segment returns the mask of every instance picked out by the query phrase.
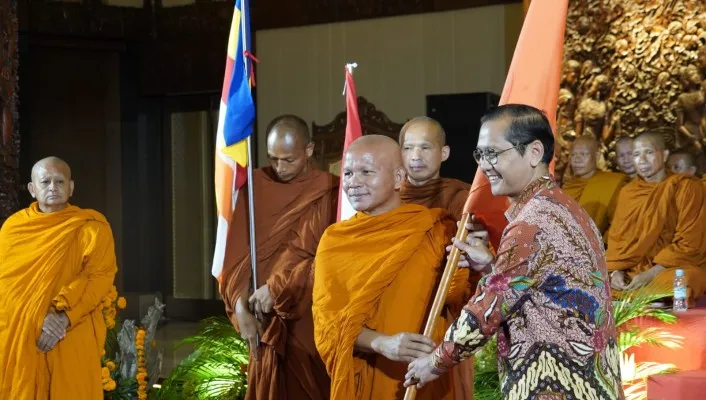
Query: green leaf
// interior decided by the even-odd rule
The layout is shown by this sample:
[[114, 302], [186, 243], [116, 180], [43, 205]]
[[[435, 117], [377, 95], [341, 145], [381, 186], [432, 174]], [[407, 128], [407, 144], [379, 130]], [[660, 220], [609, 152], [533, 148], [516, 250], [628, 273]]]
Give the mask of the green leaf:
[[247, 377], [246, 373], [249, 355], [249, 351], [246, 343], [235, 331], [230, 322], [224, 317], [215, 317], [202, 321], [202, 330], [195, 336], [185, 339], [178, 347], [190, 345], [194, 347], [194, 351], [174, 369], [170, 375], [162, 384], [162, 388], [153, 397], [158, 400], [186, 399], [205, 400], [236, 400], [244, 398], [245, 391], [247, 387]]
[[521, 291], [525, 290], [534, 285], [535, 281], [527, 276], [518, 276], [509, 281], [509, 286], [516, 290]]

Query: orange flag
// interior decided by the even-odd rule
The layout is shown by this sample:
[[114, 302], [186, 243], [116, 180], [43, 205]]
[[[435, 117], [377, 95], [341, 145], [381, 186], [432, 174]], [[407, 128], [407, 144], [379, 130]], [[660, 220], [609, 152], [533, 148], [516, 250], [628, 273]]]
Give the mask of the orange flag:
[[[562, 64], [562, 59], [568, 0], [532, 0], [526, 15], [521, 33], [518, 41], [499, 104], [524, 104], [533, 106], [545, 112], [555, 133], [556, 111]], [[485, 175], [478, 168], [463, 212], [474, 214], [476, 220], [487, 228], [492, 245], [497, 249], [499, 245], [501, 235], [507, 223], [504, 214], [509, 204], [507, 197], [496, 197], [492, 195], [490, 185]], [[549, 169], [553, 172], [554, 160]]]

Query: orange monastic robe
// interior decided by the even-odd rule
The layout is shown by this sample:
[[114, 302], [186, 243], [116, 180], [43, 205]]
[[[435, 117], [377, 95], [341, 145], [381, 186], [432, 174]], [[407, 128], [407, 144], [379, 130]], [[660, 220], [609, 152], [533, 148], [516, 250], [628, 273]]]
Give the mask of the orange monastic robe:
[[[312, 265], [318, 242], [325, 229], [335, 221], [338, 179], [331, 174], [310, 168], [288, 183], [278, 182], [271, 167], [253, 171], [257, 252], [258, 288], [266, 283], [275, 301], [274, 310], [264, 325], [258, 360], [250, 359], [246, 399], [327, 399], [330, 384], [324, 365], [317, 353], [314, 342], [311, 312], [311, 294], [313, 283]], [[244, 187], [239, 193], [235, 213], [229, 234], [220, 289], [229, 316], [236, 329], [239, 330], [234, 313], [236, 300], [241, 296], [248, 297], [251, 284], [251, 268], [248, 230], [247, 191]]]
[[[429, 208], [442, 208], [451, 214], [455, 220], [459, 221], [462, 216], [464, 207], [469, 195], [470, 185], [460, 180], [447, 178], [441, 178], [433, 180], [422, 186], [411, 185], [406, 179], [399, 193], [403, 202], [422, 205]], [[453, 382], [455, 398], [472, 400], [473, 396], [474, 363], [472, 359], [464, 362], [458, 367], [453, 369], [450, 374]], [[467, 284], [463, 293], [463, 300], [461, 304], [465, 304], [474, 292], [481, 275], [474, 273], [471, 277], [468, 269], [461, 269], [459, 278], [464, 279]], [[446, 318], [445, 325], [447, 329], [460, 315], [461, 308], [448, 310], [443, 314]], [[452, 292], [458, 288], [452, 288]]]
[[[359, 354], [354, 351], [354, 344], [363, 327], [389, 335], [405, 332], [422, 332], [443, 266], [446, 245], [455, 231], [454, 223], [442, 209], [428, 209], [419, 205], [405, 204], [394, 210], [378, 216], [369, 216], [359, 212], [349, 220], [337, 223], [327, 229], [319, 245], [316, 257], [313, 310], [316, 345], [331, 378], [331, 400], [353, 400], [402, 399], [404, 392], [403, 383], [408, 364], [391, 361], [382, 356], [371, 354]], [[443, 377], [419, 391], [418, 399], [453, 399], [449, 377]], [[433, 339], [438, 343], [444, 338], [445, 321], [439, 320]], [[461, 294], [449, 292], [448, 305], [461, 301]]]
[[605, 234], [612, 220], [617, 204], [618, 198], [620, 191], [628, 182], [628, 178], [625, 174], [610, 172], [596, 171], [592, 177], [587, 179], [575, 177], [570, 179], [563, 184], [562, 189], [585, 209], [591, 217], [598, 228], [601, 234]]
[[706, 289], [706, 258], [703, 253], [706, 242], [706, 197], [702, 183], [695, 177], [678, 174], [669, 176], [661, 183], [649, 183], [637, 177], [622, 189], [613, 222], [608, 235], [607, 264], [610, 271], [625, 270], [630, 277], [647, 270], [657, 263], [666, 268], [653, 281], [654, 285], [669, 287], [674, 276], [674, 269], [679, 268], [684, 269], [693, 297], [699, 297]]
[[[44, 214], [35, 203], [11, 216], [0, 229], [0, 400], [89, 400], [102, 399], [101, 356], [105, 344], [106, 326], [99, 306], [111, 287], [117, 270], [112, 232], [106, 219], [98, 212], [70, 206], [61, 211]], [[64, 310], [71, 324], [65, 337], [49, 352], [41, 353], [37, 346], [45, 316], [50, 310]]]
[[457, 221], [460, 220], [463, 213], [463, 209], [469, 194], [470, 185], [462, 181], [448, 178], [439, 178], [433, 180], [422, 186], [415, 186], [411, 184], [406, 180], [403, 184], [400, 193], [401, 200], [406, 203], [417, 204], [430, 208], [441, 208], [447, 210]]

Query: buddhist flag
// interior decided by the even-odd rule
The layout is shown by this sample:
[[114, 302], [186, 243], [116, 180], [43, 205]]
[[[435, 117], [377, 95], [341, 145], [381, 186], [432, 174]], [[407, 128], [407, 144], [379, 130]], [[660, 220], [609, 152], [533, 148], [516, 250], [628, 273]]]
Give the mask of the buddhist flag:
[[[499, 104], [524, 104], [533, 106], [545, 112], [555, 133], [556, 111], [560, 81], [565, 28], [569, 0], [532, 0], [525, 18]], [[474, 214], [476, 220], [485, 225], [489, 233], [491, 243], [497, 250], [501, 235], [507, 223], [504, 214], [509, 204], [507, 197], [494, 197], [491, 192], [490, 185], [485, 175], [478, 168], [463, 212]], [[553, 172], [553, 162], [550, 168]]]
[[252, 65], [249, 55], [250, 43], [249, 12], [246, 0], [236, 0], [229, 38], [216, 141], [215, 168], [215, 184], [218, 215], [218, 222], [212, 270], [213, 277], [220, 278], [222, 270], [228, 231], [232, 218], [238, 191], [245, 183], [247, 175], [249, 138], [252, 133], [255, 116], [255, 105], [251, 94], [252, 72]]
[[[347, 119], [343, 155], [344, 158], [345, 152], [350, 144], [358, 138], [362, 137], [362, 130], [359, 115], [356, 90], [352, 72], [353, 68], [357, 67], [357, 64], [347, 64], [345, 68], [345, 81], [344, 92], [346, 99], [346, 105]], [[352, 206], [343, 190], [342, 183], [339, 188], [337, 221], [342, 221], [351, 218], [356, 212]], [[341, 166], [341, 171], [340, 176], [343, 180], [343, 171], [344, 161], [342, 157]]]

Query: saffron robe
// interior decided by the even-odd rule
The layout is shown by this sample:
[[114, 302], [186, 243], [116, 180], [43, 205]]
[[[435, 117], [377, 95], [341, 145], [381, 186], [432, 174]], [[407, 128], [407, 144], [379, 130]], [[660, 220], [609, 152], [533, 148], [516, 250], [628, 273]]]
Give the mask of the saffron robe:
[[[331, 378], [331, 400], [371, 399], [402, 399], [404, 394], [403, 384], [407, 363], [395, 362], [376, 354], [360, 354], [354, 351], [354, 343], [364, 327], [389, 335], [405, 332], [422, 333], [440, 276], [443, 271], [442, 261], [445, 255], [445, 247], [455, 232], [455, 224], [442, 209], [428, 209], [418, 205], [404, 204], [394, 210], [374, 217], [359, 213], [350, 219], [333, 225], [326, 230], [317, 250], [315, 270], [313, 309], [316, 345]], [[448, 377], [420, 390], [417, 399], [444, 399], [453, 398], [451, 383]], [[432, 339], [438, 342], [443, 336], [446, 323], [441, 317]], [[458, 304], [462, 298], [458, 290], [450, 290], [446, 304]], [[462, 274], [453, 277], [457, 281]], [[463, 286], [456, 282], [455, 288]]]
[[441, 208], [446, 210], [456, 221], [460, 220], [463, 213], [463, 209], [469, 194], [470, 185], [460, 180], [447, 178], [439, 178], [433, 180], [422, 186], [417, 186], [410, 184], [406, 179], [401, 187], [400, 194], [401, 200], [406, 203], [417, 204], [422, 205], [428, 208]]
[[596, 171], [592, 177], [587, 179], [575, 177], [564, 183], [562, 189], [585, 209], [593, 220], [602, 235], [606, 232], [613, 218], [620, 191], [628, 182], [628, 178], [626, 175], [619, 173]]
[[[104, 349], [106, 328], [100, 305], [112, 286], [117, 269], [112, 232], [104, 216], [95, 211], [71, 206], [53, 213], [42, 213], [36, 202], [29, 207], [14, 214], [5, 222], [0, 231], [0, 400], [93, 400], [102, 398], [101, 357]], [[66, 335], [50, 352], [42, 353], [37, 346], [45, 317], [50, 310], [65, 312], [71, 322]]]
[[[421, 186], [415, 186], [405, 180], [400, 191], [401, 200], [406, 203], [423, 205], [428, 208], [444, 208], [457, 222], [461, 219], [464, 207], [469, 195], [470, 185], [460, 180], [447, 178], [437, 178]], [[473, 399], [474, 365], [473, 360], [469, 360], [453, 370], [451, 376], [454, 388], [455, 399]], [[468, 276], [467, 284], [464, 289], [462, 301], [458, 304], [465, 304], [473, 293], [480, 277], [479, 273], [473, 273], [468, 269], [463, 269], [458, 272]], [[446, 309], [443, 313], [446, 319], [446, 329], [453, 321], [460, 316], [461, 308], [457, 307], [453, 309]], [[452, 288], [449, 292], [453, 292], [461, 288]]]
[[[317, 245], [324, 231], [336, 218], [338, 179], [332, 175], [310, 167], [290, 182], [284, 183], [278, 181], [274, 172], [270, 167], [253, 171], [258, 279], [258, 288], [266, 283], [275, 302], [273, 311], [264, 323], [258, 360], [250, 359], [246, 399], [327, 399], [330, 383], [323, 364], [315, 349], [311, 311], [311, 294], [313, 282], [312, 267]], [[229, 316], [235, 328], [239, 330], [234, 313], [236, 300], [242, 296], [247, 300], [251, 283], [251, 269], [249, 241], [247, 187], [239, 191], [233, 222], [230, 227], [220, 290]]]
[[675, 269], [684, 268], [692, 298], [698, 298], [706, 289], [706, 259], [704, 252], [706, 229], [706, 198], [703, 185], [698, 178], [681, 174], [669, 175], [661, 183], [649, 183], [640, 178], [635, 179], [623, 188], [621, 192], [613, 223], [608, 235], [607, 264], [610, 271], [624, 270], [631, 277], [648, 270], [656, 263], [666, 268], [653, 280], [652, 284], [659, 287], [671, 287]]

